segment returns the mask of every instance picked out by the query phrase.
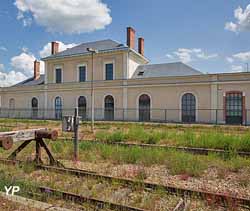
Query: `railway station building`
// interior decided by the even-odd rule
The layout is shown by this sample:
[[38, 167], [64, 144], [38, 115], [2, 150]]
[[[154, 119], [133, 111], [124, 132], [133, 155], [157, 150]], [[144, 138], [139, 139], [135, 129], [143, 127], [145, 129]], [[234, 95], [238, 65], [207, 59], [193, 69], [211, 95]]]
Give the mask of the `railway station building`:
[[72, 115], [75, 107], [79, 107], [79, 115], [85, 120], [90, 119], [93, 96], [95, 120], [124, 121], [147, 121], [168, 122], [238, 124], [250, 124], [250, 73], [244, 72], [205, 74], [181, 62], [161, 64], [150, 64], [144, 53], [144, 40], [141, 36], [137, 40], [134, 28], [128, 27], [126, 45], [110, 39], [80, 44], [72, 48], [59, 52], [59, 43], [51, 42], [51, 55], [41, 60], [45, 62], [45, 73], [40, 75], [40, 61], [34, 61], [34, 76], [18, 84], [0, 89], [0, 117], [17, 118], [58, 119], [65, 115]]

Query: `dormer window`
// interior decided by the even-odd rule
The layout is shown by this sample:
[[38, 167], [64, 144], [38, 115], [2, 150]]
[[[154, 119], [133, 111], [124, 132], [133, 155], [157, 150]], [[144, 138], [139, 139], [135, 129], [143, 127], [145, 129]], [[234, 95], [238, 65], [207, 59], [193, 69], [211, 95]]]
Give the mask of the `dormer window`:
[[138, 71], [140, 72], [136, 75], [140, 76], [143, 76], [144, 72], [145, 71]]
[[105, 63], [105, 80], [114, 80], [114, 64], [112, 63]]
[[79, 82], [85, 82], [86, 80], [86, 65], [79, 65], [78, 68], [78, 78]]

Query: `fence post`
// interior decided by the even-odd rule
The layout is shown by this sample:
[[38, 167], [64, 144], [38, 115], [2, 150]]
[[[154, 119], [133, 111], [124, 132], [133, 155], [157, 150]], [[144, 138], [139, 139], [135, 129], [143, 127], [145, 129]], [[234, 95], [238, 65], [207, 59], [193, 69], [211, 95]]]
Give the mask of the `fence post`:
[[218, 125], [218, 109], [216, 109], [216, 125]]
[[165, 122], [167, 122], [167, 109], [165, 109]]
[[247, 111], [249, 110], [245, 109], [245, 126], [247, 126]]
[[78, 135], [79, 137], [78, 130], [79, 124], [78, 120], [79, 122], [78, 112], [78, 108], [75, 108], [74, 115], [74, 161], [78, 161], [78, 154], [79, 154], [78, 150], [79, 152], [78, 147]]

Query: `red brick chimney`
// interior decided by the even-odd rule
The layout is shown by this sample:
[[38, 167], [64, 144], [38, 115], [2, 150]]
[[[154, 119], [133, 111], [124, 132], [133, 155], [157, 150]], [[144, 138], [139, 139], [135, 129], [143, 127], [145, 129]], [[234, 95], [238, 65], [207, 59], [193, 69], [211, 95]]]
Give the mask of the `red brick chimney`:
[[40, 62], [36, 60], [34, 62], [34, 80], [38, 80], [40, 77]]
[[135, 49], [135, 30], [131, 27], [127, 27], [127, 46], [133, 49]]
[[143, 39], [142, 37], [138, 39], [138, 51], [143, 57], [144, 55], [144, 37]]
[[59, 43], [55, 42], [51, 42], [51, 54], [53, 55], [59, 52]]

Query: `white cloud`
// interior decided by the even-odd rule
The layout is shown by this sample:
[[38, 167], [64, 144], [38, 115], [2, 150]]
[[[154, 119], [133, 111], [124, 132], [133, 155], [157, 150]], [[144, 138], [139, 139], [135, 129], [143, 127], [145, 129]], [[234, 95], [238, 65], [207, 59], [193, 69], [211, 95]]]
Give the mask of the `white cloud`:
[[218, 54], [209, 54], [205, 53], [202, 49], [192, 48], [194, 49], [179, 48], [179, 49], [171, 54], [166, 54], [166, 57], [170, 59], [176, 59], [181, 61], [185, 63], [189, 63], [191, 62], [199, 59], [206, 60], [218, 57]]
[[[0, 87], [9, 86], [15, 84], [33, 76], [34, 72], [34, 62], [36, 58], [33, 53], [31, 53], [27, 47], [22, 47], [22, 52], [18, 55], [11, 58], [11, 62], [10, 62], [12, 69], [8, 73], [5, 69], [4, 65], [0, 63]], [[51, 54], [51, 43], [47, 43], [39, 53], [41, 57], [45, 57]], [[59, 46], [59, 50], [62, 51], [68, 48], [74, 47], [76, 44], [73, 43], [69, 44], [65, 44], [62, 42], [58, 41], [60, 45]], [[40, 73], [43, 75], [45, 66], [43, 61], [40, 61]]]
[[19, 11], [18, 14], [17, 19], [23, 21], [23, 24], [27, 25], [31, 24], [32, 19], [36, 21], [40, 25], [45, 27], [49, 32], [72, 33], [78, 33], [90, 32], [96, 30], [103, 29], [113, 21], [110, 15], [110, 9], [100, 0], [35, 0], [16, 0], [15, 4]]
[[3, 51], [7, 51], [7, 48], [3, 46], [0, 46], [0, 50]]
[[207, 60], [210, 59], [218, 57], [218, 54], [209, 54], [211, 55], [206, 54], [203, 52], [199, 53], [201, 54], [197, 54], [197, 57], [203, 59]]
[[26, 53], [30, 52], [29, 51], [29, 49], [28, 48], [24, 46], [23, 48], [22, 46], [22, 51]]
[[170, 59], [174, 59], [174, 56], [170, 54], [166, 54], [166, 57]]
[[235, 32], [246, 31], [250, 31], [250, 3], [246, 8], [244, 11], [241, 7], [236, 8], [234, 12], [234, 16], [236, 20], [236, 23], [232, 22], [227, 22], [225, 25], [225, 29], [228, 30]]
[[17, 72], [13, 70], [9, 72], [5, 72], [5, 68], [4, 64], [0, 64], [0, 87], [3, 87], [10, 86], [17, 83], [22, 81], [26, 79], [26, 77], [23, 73], [19, 72]]
[[8, 72], [4, 72], [0, 71], [0, 87], [5, 87], [13, 85], [22, 81], [26, 79], [27, 78], [23, 73], [19, 72], [12, 71]]
[[232, 65], [232, 71], [235, 72], [243, 72], [244, 69], [243, 66], [239, 65]]
[[11, 65], [14, 70], [22, 72], [26, 75], [28, 76], [32, 76], [33, 74], [34, 62], [36, 59], [34, 55], [30, 53], [28, 53], [22, 52], [21, 54], [12, 58], [11, 59]]
[[179, 59], [180, 60], [185, 63], [188, 63], [192, 61], [191, 55], [193, 51], [194, 50], [186, 49], [180, 48], [182, 49], [179, 49], [175, 52], [174, 53]]
[[238, 26], [232, 22], [227, 22], [225, 25], [225, 29], [230, 31], [237, 32], [238, 30]]
[[250, 51], [248, 52], [241, 52], [233, 55], [234, 58], [244, 62], [250, 61]]
[[4, 69], [4, 64], [0, 64], [0, 71], [3, 71]]
[[228, 57], [226, 58], [227, 62], [232, 63], [234, 62], [234, 59], [232, 57]]
[[[51, 43], [47, 43], [39, 53], [40, 57], [43, 58], [51, 55]], [[69, 44], [64, 44], [63, 42], [57, 41], [59, 44], [59, 51], [62, 51], [68, 49], [66, 48], [71, 48], [77, 45], [78, 44], [73, 43]]]

